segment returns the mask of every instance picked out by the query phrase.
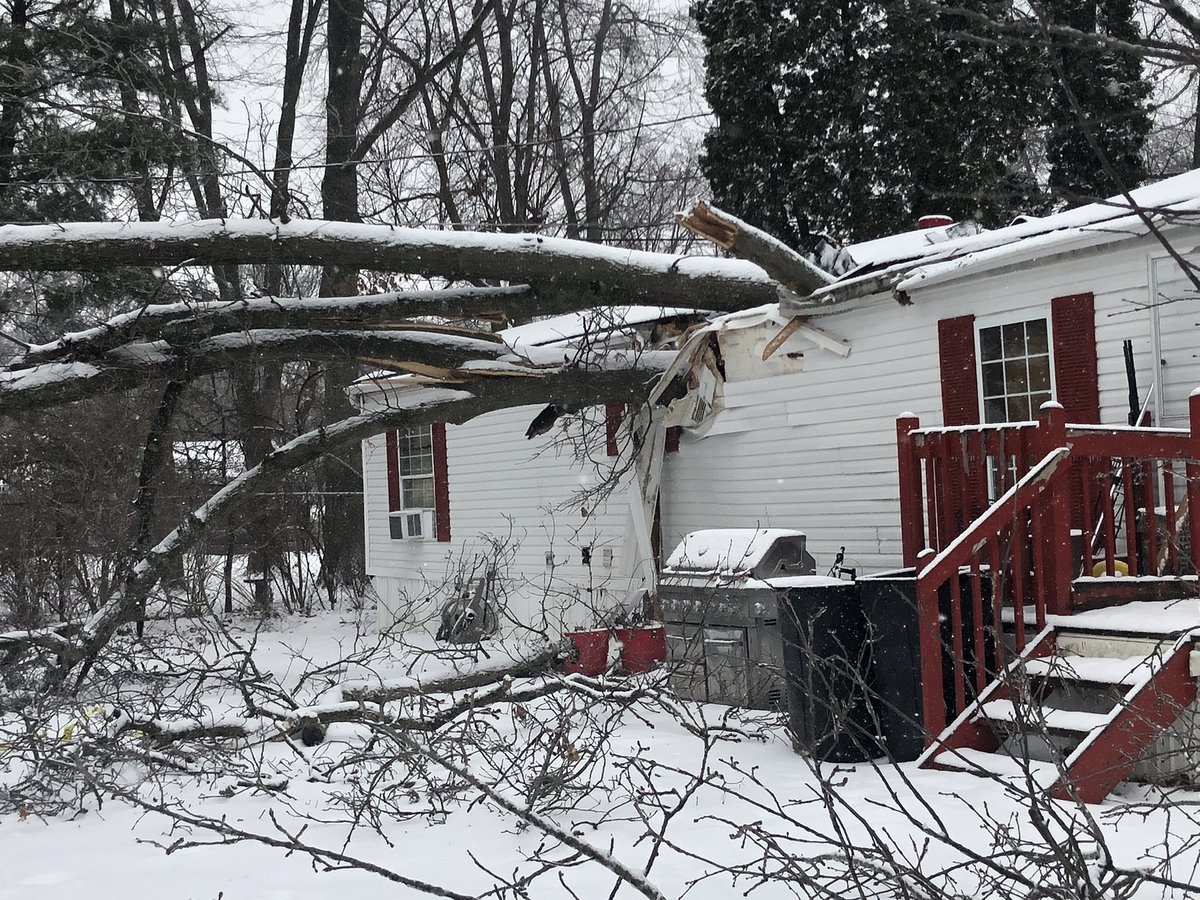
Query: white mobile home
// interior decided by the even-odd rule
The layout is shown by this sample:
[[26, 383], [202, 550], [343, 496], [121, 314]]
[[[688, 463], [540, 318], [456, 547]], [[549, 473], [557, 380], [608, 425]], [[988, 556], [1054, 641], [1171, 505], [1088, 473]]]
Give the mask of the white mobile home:
[[[656, 544], [652, 533], [656, 495], [646, 499], [638, 489], [637, 466], [662, 456], [662, 431], [657, 450], [633, 461], [622, 407], [603, 406], [572, 416], [547, 415], [547, 403], [489, 413], [462, 425], [422, 426], [378, 436], [363, 443], [367, 570], [380, 597], [381, 628], [437, 627], [446, 600], [483, 583], [497, 592], [501, 628], [530, 628], [557, 636], [565, 628], [590, 626], [652, 578]], [[555, 347], [570, 351], [584, 342], [602, 341], [606, 347], [658, 348], [671, 345], [686, 328], [707, 320], [692, 310], [627, 306], [593, 314], [566, 315], [509, 329], [501, 335], [512, 348]], [[353, 392], [364, 410], [385, 407], [397, 393], [425, 390], [419, 378], [384, 373], [360, 380]]]
[[[802, 529], [821, 572], [844, 545], [848, 564], [870, 572], [901, 564], [896, 418], [909, 411], [931, 426], [1029, 419], [1046, 398], [1061, 401], [1070, 423], [1128, 423], [1130, 395], [1123, 344], [1131, 340], [1136, 381], [1157, 425], [1184, 422], [1188, 395], [1200, 382], [1193, 346], [1200, 312], [1195, 285], [1177, 258], [1200, 261], [1200, 173], [1189, 173], [1134, 192], [1142, 214], [1120, 198], [992, 231], [963, 226], [941, 226], [847, 248], [852, 263], [829, 288], [772, 307], [723, 317], [689, 338], [681, 358], [714, 377], [690, 379], [694, 394], [676, 402], [667, 421], [685, 425], [676, 451], [665, 453], [660, 483], [657, 552], [668, 552], [688, 531], [718, 527], [772, 527]], [[416, 540], [394, 521], [404, 486], [388, 479], [388, 441], [381, 437], [365, 444], [369, 570], [383, 598], [385, 624], [418, 602], [452, 567], [496, 539], [507, 538], [508, 572], [522, 580], [525, 607], [512, 609], [514, 620], [534, 614], [538, 591], [571, 595], [566, 624], [577, 624], [627, 588], [637, 561], [624, 549], [632, 520], [621, 503], [571, 511], [568, 499], [600, 475], [560, 448], [542, 452], [523, 436], [537, 409], [525, 408], [492, 415], [428, 438], [432, 471], [441, 455], [443, 501]], [[361, 385], [362, 403], [384, 403], [403, 378]], [[403, 451], [415, 457], [427, 453], [423, 444]], [[591, 440], [604, 441], [605, 434], [593, 423]], [[428, 541], [430, 528], [449, 540]]]

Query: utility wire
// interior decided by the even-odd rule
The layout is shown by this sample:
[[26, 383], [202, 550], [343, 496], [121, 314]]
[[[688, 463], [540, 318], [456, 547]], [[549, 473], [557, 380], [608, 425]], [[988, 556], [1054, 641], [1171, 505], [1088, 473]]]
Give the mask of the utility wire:
[[[440, 153], [421, 152], [375, 157], [355, 163], [319, 163], [299, 164], [288, 167], [288, 171], [322, 170], [331, 166], [346, 165], [366, 166], [397, 162], [411, 162], [491, 153], [495, 151], [546, 146], [581, 139], [582, 135], [561, 138], [553, 138], [497, 144], [478, 147], [447, 150]], [[8, 184], [16, 186], [72, 186], [83, 183], [92, 184], [126, 184], [141, 176], [125, 177], [93, 177], [81, 176], [64, 179], [10, 180]], [[628, 126], [594, 130], [591, 134], [595, 136], [614, 135], [668, 126], [713, 117], [708, 113], [696, 113], [650, 122], [644, 122]], [[262, 171], [273, 174], [275, 170], [269, 167], [256, 171], [248, 168], [214, 171], [190, 170], [176, 177], [182, 178], [188, 176], [201, 177], [212, 176], [232, 178], [247, 175], [260, 175]], [[94, 155], [98, 151], [80, 149], [68, 152]], [[13, 157], [33, 158], [39, 154], [21, 152]], [[63, 151], [51, 153], [47, 151], [46, 155], [63, 156]], [[151, 175], [151, 179], [162, 177]]]

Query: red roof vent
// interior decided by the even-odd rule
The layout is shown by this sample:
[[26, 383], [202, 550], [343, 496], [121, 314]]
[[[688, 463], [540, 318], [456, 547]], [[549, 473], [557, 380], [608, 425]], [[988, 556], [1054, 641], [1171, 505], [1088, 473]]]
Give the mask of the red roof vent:
[[920, 216], [917, 222], [917, 228], [920, 230], [948, 226], [954, 223], [953, 217], [942, 214]]

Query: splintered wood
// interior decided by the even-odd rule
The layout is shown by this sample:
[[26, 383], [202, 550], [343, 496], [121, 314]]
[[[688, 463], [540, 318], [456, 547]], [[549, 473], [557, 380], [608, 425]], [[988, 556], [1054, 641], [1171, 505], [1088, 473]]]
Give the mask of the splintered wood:
[[704, 202], [697, 202], [689, 213], [676, 213], [676, 220], [679, 225], [741, 258], [757, 265], [774, 280], [794, 295], [806, 295], [833, 282], [833, 277], [819, 268], [811, 260], [772, 236]]

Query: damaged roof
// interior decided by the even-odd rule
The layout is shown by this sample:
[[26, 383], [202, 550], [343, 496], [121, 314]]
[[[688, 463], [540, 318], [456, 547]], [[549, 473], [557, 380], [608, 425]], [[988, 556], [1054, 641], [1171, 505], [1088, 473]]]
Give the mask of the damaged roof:
[[1122, 195], [1045, 217], [1024, 217], [1012, 226], [988, 231], [967, 223], [900, 234], [844, 248], [857, 265], [833, 283], [806, 296], [781, 301], [781, 313], [788, 315], [820, 313], [824, 308], [872, 294], [890, 292], [903, 303], [911, 292], [989, 271], [1148, 234], [1151, 230], [1146, 220], [1156, 228], [1177, 224], [1183, 219], [1200, 214], [1200, 170], [1193, 170], [1132, 191], [1131, 200]]

